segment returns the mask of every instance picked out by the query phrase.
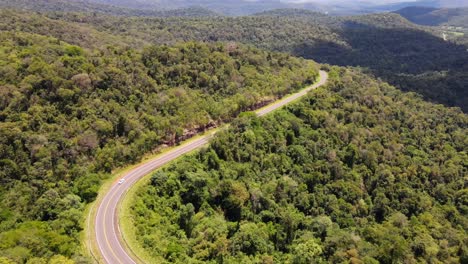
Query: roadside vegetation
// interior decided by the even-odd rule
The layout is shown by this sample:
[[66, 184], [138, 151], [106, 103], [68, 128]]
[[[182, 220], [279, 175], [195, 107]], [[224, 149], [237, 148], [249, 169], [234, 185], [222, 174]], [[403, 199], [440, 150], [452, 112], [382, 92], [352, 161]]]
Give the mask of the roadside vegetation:
[[113, 169], [136, 162], [146, 153], [150, 153], [163, 145], [173, 145], [204, 130], [230, 120], [241, 112], [252, 109], [312, 83], [318, 75], [315, 63], [283, 54], [264, 51], [233, 43], [219, 43], [207, 44], [190, 42], [166, 46], [150, 46], [141, 50], [136, 50], [115, 46], [90, 51], [55, 38], [20, 32], [3, 32], [0, 36], [0, 191], [0, 255], [16, 263], [37, 263], [28, 261], [47, 261], [57, 255], [81, 261], [78, 236], [83, 227], [83, 206], [95, 199], [101, 180], [109, 176]]

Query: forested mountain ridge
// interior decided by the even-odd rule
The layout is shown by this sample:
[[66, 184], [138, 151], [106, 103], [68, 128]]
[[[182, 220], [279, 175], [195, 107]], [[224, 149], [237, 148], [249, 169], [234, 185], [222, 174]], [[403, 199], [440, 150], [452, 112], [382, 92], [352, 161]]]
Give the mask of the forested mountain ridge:
[[[416, 25], [396, 14], [377, 14], [349, 17], [334, 17], [315, 14], [315, 15], [296, 16], [294, 10], [280, 10], [281, 16], [275, 14], [245, 17], [181, 18], [131, 18], [74, 14], [49, 15], [59, 23], [79, 23], [98, 31], [131, 39], [136, 43], [140, 41], [148, 43], [165, 43], [169, 44], [179, 41], [194, 40], [209, 41], [238, 41], [254, 45], [260, 48], [277, 51], [287, 52], [297, 56], [313, 59], [319, 62], [345, 66], [358, 66], [366, 68], [374, 75], [387, 81], [405, 91], [414, 91], [421, 94], [429, 100], [451, 106], [457, 106], [467, 111], [468, 92], [465, 88], [468, 83], [467, 66], [468, 56], [467, 47], [443, 39], [441, 31]], [[129, 45], [134, 45], [130, 40]]]
[[40, 12], [81, 12], [91, 14], [96, 13], [121, 16], [137, 16], [160, 17], [202, 17], [219, 16], [220, 14], [210, 10], [195, 6], [169, 10], [137, 9], [128, 8], [105, 4], [93, 3], [89, 1], [81, 0], [33, 0], [35, 1], [27, 0], [0, 0], [0, 8], [8, 8]]
[[468, 7], [460, 8], [442, 8], [412, 7], [408, 7], [394, 12], [398, 13], [409, 20], [417, 24], [432, 26], [442, 32], [443, 38], [447, 40], [463, 44], [468, 47]]
[[91, 12], [102, 13], [115, 15], [138, 16], [166, 17], [171, 15], [180, 16], [195, 16], [224, 15], [245, 15], [278, 8], [285, 8], [289, 6], [276, 1], [270, 3], [267, 1], [260, 2], [242, 1], [226, 1], [222, 0], [218, 1], [207, 1], [203, 0], [199, 1], [186, 1], [184, 4], [177, 0], [161, 1], [125, 1], [115, 0], [111, 1], [101, 0], [0, 0], [0, 7], [15, 8], [27, 10], [46, 12], [48, 11], [71, 12]]
[[140, 49], [150, 43], [131, 36], [121, 36], [95, 29], [93, 26], [78, 21], [72, 22], [49, 18], [41, 14], [24, 11], [20, 11], [8, 9], [0, 9], [0, 31], [16, 31], [52, 37], [67, 43], [77, 45], [83, 48], [90, 50], [98, 49], [103, 47], [116, 45], [121, 46], [126, 46]]
[[[396, 14], [381, 14], [351, 17], [334, 17], [297, 10], [279, 10], [246, 17], [221, 17], [201, 9], [164, 12], [135, 13], [131, 9], [88, 6], [50, 8], [50, 1], [0, 0], [0, 3], [37, 3], [39, 12], [0, 9], [0, 201], [0, 263], [78, 263], [88, 262], [81, 254], [78, 238], [82, 227], [84, 205], [95, 198], [101, 182], [113, 168], [137, 161], [145, 153], [154, 151], [163, 144], [173, 144], [200, 131], [231, 119], [239, 113], [261, 105], [312, 82], [317, 74], [317, 64], [291, 56], [296, 55], [326, 63], [364, 67], [366, 73], [396, 85], [402, 90], [417, 91], [426, 99], [467, 110], [467, 48], [444, 39], [433, 29], [416, 25]], [[278, 226], [274, 237], [260, 243], [264, 257], [240, 242], [227, 249], [225, 240], [201, 245], [189, 253], [177, 243], [154, 253], [165, 258], [207, 259], [217, 257], [251, 260], [257, 258], [291, 260], [290, 253], [311, 257], [321, 251], [320, 258], [340, 261], [347, 256], [372, 261], [391, 262], [384, 256], [395, 253], [396, 259], [428, 261], [445, 259], [452, 262], [463, 261], [466, 251], [466, 191], [460, 175], [466, 175], [466, 115], [458, 110], [423, 102], [418, 96], [399, 92], [380, 81], [353, 70], [333, 69], [336, 78], [331, 90], [311, 103], [319, 108], [308, 111], [308, 106], [267, 123], [270, 141], [258, 142], [259, 150], [267, 149], [266, 145], [278, 145], [279, 156], [268, 157], [288, 172], [301, 170], [288, 166], [308, 159], [301, 160], [301, 146], [330, 150], [329, 146], [337, 146], [335, 153], [311, 153], [311, 162], [317, 157], [317, 170], [328, 178], [315, 174], [307, 184], [325, 186], [320, 192], [339, 196], [352, 193], [343, 198], [309, 199], [310, 204], [323, 209], [325, 227], [344, 235], [329, 237], [315, 230], [322, 220], [316, 218], [312, 228], [318, 243], [303, 245], [303, 241], [285, 240], [286, 244], [278, 244], [292, 232]], [[232, 190], [245, 198], [243, 174], [252, 163], [249, 159], [240, 165], [228, 158], [219, 167], [235, 166], [233, 171], [226, 169], [226, 176], [240, 177], [242, 183], [225, 183], [216, 199]], [[208, 203], [206, 217], [212, 212], [208, 207], [236, 205], [239, 201], [232, 197]], [[246, 153], [234, 149], [233, 157], [240, 160], [252, 156], [251, 142], [245, 141]], [[395, 189], [383, 191], [385, 197], [369, 192], [381, 181]], [[288, 212], [265, 212], [265, 220], [280, 222]], [[246, 118], [236, 122], [236, 128], [253, 128], [259, 120]], [[349, 168], [354, 154], [371, 172]], [[353, 146], [343, 151], [348, 135], [360, 135], [353, 144], [361, 147], [356, 152]], [[279, 185], [275, 204], [283, 206], [281, 190], [291, 182], [287, 179]], [[288, 134], [277, 133], [288, 120], [296, 120]], [[293, 187], [287, 200], [306, 200]], [[253, 224], [243, 228], [248, 234], [238, 234], [237, 241], [249, 239]], [[376, 161], [392, 167], [376, 176]], [[229, 145], [229, 134], [222, 134], [218, 146]], [[353, 204], [354, 190], [364, 200], [364, 204]], [[195, 245], [201, 237], [191, 237], [181, 242]], [[139, 232], [146, 228], [146, 222], [138, 218]], [[147, 207], [135, 208], [148, 213], [152, 206], [150, 198]], [[218, 166], [215, 155], [205, 166]], [[393, 241], [402, 241], [403, 248], [392, 248]], [[333, 138], [313, 131], [324, 128]], [[224, 222], [220, 218], [215, 220], [225, 234]], [[260, 224], [260, 238], [266, 238], [264, 226]], [[311, 227], [308, 217], [299, 228]], [[325, 181], [344, 180], [327, 187]], [[228, 235], [235, 231], [234, 225], [228, 224]], [[350, 226], [359, 232], [360, 245]], [[146, 246], [151, 247], [155, 237], [149, 237]], [[361, 184], [362, 177], [370, 181], [370, 186]], [[178, 223], [179, 227], [190, 228], [190, 223]], [[305, 131], [307, 137], [293, 143]], [[421, 237], [415, 235], [421, 227], [424, 231]], [[297, 147], [284, 151], [285, 144]], [[189, 205], [183, 213], [192, 214]], [[270, 256], [272, 245], [277, 255]], [[381, 228], [389, 228], [383, 233], [377, 232]], [[416, 211], [419, 205], [426, 213]], [[380, 200], [386, 202], [373, 207]], [[368, 252], [377, 252], [382, 258]], [[406, 158], [415, 164], [405, 163]]]
[[57, 261], [72, 258], [79, 263], [86, 260], [81, 256], [78, 238], [81, 231], [84, 205], [95, 198], [101, 182], [114, 168], [138, 161], [146, 153], [150, 153], [163, 144], [173, 144], [198, 132], [231, 119], [239, 113], [275, 99], [313, 82], [317, 75], [317, 66], [313, 62], [283, 54], [264, 51], [234, 43], [216, 43], [208, 44], [189, 42], [166, 46], [150, 46], [139, 50], [113, 45], [91, 50], [68, 44], [56, 38], [16, 31], [0, 31], [0, 199], [0, 263], [6, 258], [15, 263], [26, 263], [30, 261]]
[[406, 18], [414, 23], [423, 25], [434, 26], [438, 26], [442, 25], [460, 27], [468, 27], [468, 8], [440, 8], [420, 7], [414, 6], [395, 11], [395, 13], [399, 14]]
[[136, 191], [135, 203], [131, 206], [135, 236], [156, 263], [414, 263], [463, 263], [468, 260], [467, 237], [468, 224], [466, 196], [468, 117], [459, 110], [425, 102], [415, 94], [403, 93], [385, 83], [373, 79], [354, 69], [332, 68], [330, 74], [331, 79], [328, 88], [317, 90], [299, 102], [264, 118], [246, 115], [236, 120], [229, 129], [218, 134], [208, 148], [180, 160], [153, 174], [150, 182]]
[[425, 6], [437, 8], [468, 6], [466, 0], [443, 1], [431, 0], [411, 1], [405, 2], [398, 1], [382, 3], [374, 3], [366, 1], [315, 1], [259, 0], [163, 0], [1, 0], [0, 5], [5, 2], [10, 8], [14, 2], [18, 2], [18, 7], [25, 8], [30, 10], [53, 11], [72, 11], [101, 12], [118, 14], [135, 15], [149, 15], [171, 10], [193, 8], [201, 8], [224, 15], [235, 16], [240, 16], [251, 15], [260, 12], [287, 8], [308, 10], [336, 15], [355, 15], [382, 12], [387, 12], [412, 6]]
[[322, 17], [326, 17], [328, 16], [323, 13], [317, 12], [311, 10], [301, 9], [288, 8], [285, 8], [281, 9], [277, 9], [265, 11], [254, 14], [252, 15], [255, 16], [291, 16], [300, 17], [298, 16], [305, 17], [315, 17], [317, 16]]
[[[145, 12], [156, 10], [163, 10], [167, 11], [171, 10], [191, 8], [195, 7], [197, 8], [201, 8], [224, 15], [234, 16], [245, 15], [250, 15], [255, 13], [273, 9], [293, 7], [299, 7], [300, 5], [293, 4], [282, 1], [274, 0], [257, 0], [255, 1], [245, 0], [178, 0], [106, 0], [88, 0], [92, 3], [124, 8], [128, 8]], [[312, 8], [316, 5], [305, 5], [309, 8]]]

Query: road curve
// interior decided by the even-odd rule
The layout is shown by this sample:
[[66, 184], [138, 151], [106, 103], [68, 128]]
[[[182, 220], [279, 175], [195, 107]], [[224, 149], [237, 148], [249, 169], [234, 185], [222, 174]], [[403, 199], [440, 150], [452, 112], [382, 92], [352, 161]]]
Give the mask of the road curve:
[[[144, 163], [124, 174], [121, 179], [126, 179], [122, 184], [115, 182], [107, 193], [97, 204], [98, 208], [95, 217], [95, 227], [94, 238], [97, 244], [104, 263], [111, 264], [134, 264], [138, 263], [130, 256], [122, 245], [121, 234], [118, 221], [118, 204], [128, 190], [141, 178], [158, 168], [177, 158], [202, 146], [207, 144], [212, 135], [210, 134], [189, 141], [155, 158]], [[273, 103], [270, 105], [256, 111], [257, 115], [262, 116], [291, 102], [305, 95], [310, 91], [323, 85], [328, 81], [328, 74], [324, 71], [320, 71], [320, 78], [318, 82], [298, 92]]]

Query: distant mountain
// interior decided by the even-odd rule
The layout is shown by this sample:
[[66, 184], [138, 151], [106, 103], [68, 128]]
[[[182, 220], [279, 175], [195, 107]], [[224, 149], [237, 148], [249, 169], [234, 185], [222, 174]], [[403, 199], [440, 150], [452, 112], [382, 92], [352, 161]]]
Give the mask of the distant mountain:
[[[87, 0], [90, 2], [101, 4], [110, 5], [128, 8], [137, 9], [155, 9], [160, 8], [162, 3], [159, 3], [162, 1], [156, 0]], [[75, 0], [69, 0], [72, 1], [77, 1]]]
[[113, 7], [109, 6], [90, 2], [86, 1], [74, 0], [0, 0], [0, 7], [5, 8], [10, 8], [26, 10], [41, 11], [54, 11], [77, 12], [89, 12], [112, 13], [119, 13], [123, 11], [123, 8]]
[[160, 11], [159, 13], [159, 17], [204, 17], [221, 16], [221, 14], [202, 7], [190, 7], [186, 8], [182, 8], [164, 11]]
[[322, 13], [310, 10], [302, 9], [288, 8], [284, 8], [286, 9], [278, 9], [270, 10], [254, 14], [256, 16], [275, 16], [286, 17], [290, 16], [299, 17], [326, 17], [326, 15]]
[[436, 8], [440, 8], [461, 7], [468, 6], [468, 0], [421, 0], [417, 1], [394, 2], [390, 1], [384, 4], [377, 4], [366, 1], [332, 1], [328, 2], [320, 7], [321, 11], [325, 11], [331, 14], [357, 14], [361, 13], [363, 14], [367, 13], [386, 12], [402, 9], [407, 7], [416, 6], [420, 6]]
[[[94, 2], [82, 0], [0, 0], [0, 8], [7, 8], [36, 11], [41, 12], [75, 12], [98, 13], [121, 16], [137, 16], [160, 17], [204, 17], [219, 16], [220, 14], [210, 10], [200, 7], [188, 7], [165, 10], [147, 9], [143, 8], [137, 9], [135, 5], [133, 9], [129, 4], [126, 8], [123, 4], [127, 2], [124, 0], [111, 0], [113, 1], [95, 0]], [[116, 5], [111, 5], [114, 1]], [[147, 7], [151, 7], [148, 4]], [[122, 3], [122, 5], [117, 4]]]
[[[301, 9], [324, 13], [332, 15], [350, 15], [392, 11], [397, 10], [411, 6], [422, 6], [435, 8], [461, 6], [468, 6], [468, 0], [424, 0], [392, 3], [380, 4], [376, 4], [366, 1], [343, 1], [339, 0], [331, 1], [324, 1], [318, 0], [309, 2], [280, 0], [232, 0], [228, 1], [222, 0], [0, 0], [0, 7], [8, 7], [40, 11], [51, 11], [96, 12], [117, 15], [158, 16], [167, 16], [162, 11], [190, 8], [191, 11], [198, 10], [195, 12], [188, 12], [189, 16], [201, 16], [214, 15], [214, 13], [209, 14], [207, 11], [200, 12], [203, 8], [219, 14], [234, 16], [250, 15], [278, 9]], [[185, 15], [185, 12], [177, 12], [176, 16]]]
[[434, 26], [443, 25], [443, 24], [453, 26], [468, 27], [468, 8], [438, 8], [426, 7], [412, 6], [395, 11], [395, 13], [399, 14], [414, 23], [422, 25]]
[[[341, 1], [337, 0], [333, 1], [307, 1], [267, 0], [232, 0], [228, 1], [222, 0], [87, 0], [93, 3], [110, 5], [127, 8], [149, 10], [166, 10], [193, 7], [202, 7], [226, 15], [237, 16], [248, 15], [265, 12], [278, 9], [301, 9], [337, 15], [346, 15], [372, 13], [396, 10], [408, 6], [415, 5], [415, 2], [408, 2], [393, 3], [382, 5], [375, 4], [365, 1]], [[418, 5], [429, 6], [441, 6], [441, 1], [435, 0], [424, 0], [416, 2]], [[69, 0], [72, 1], [82, 1], [80, 0]]]
[[291, 4], [284, 3], [279, 0], [261, 0], [257, 1], [239, 0], [226, 1], [224, 0], [88, 0], [95, 3], [112, 5], [122, 7], [140, 9], [149, 9], [166, 10], [193, 7], [201, 7], [220, 13], [227, 15], [246, 15], [274, 9], [291, 7]]

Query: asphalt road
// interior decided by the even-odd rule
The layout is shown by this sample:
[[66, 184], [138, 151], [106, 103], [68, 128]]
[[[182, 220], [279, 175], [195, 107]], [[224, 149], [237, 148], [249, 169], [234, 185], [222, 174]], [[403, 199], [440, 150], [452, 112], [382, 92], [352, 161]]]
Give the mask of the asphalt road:
[[[118, 204], [128, 190], [140, 179], [151, 172], [173, 160], [185, 154], [201, 147], [207, 144], [212, 135], [207, 135], [187, 142], [173, 149], [158, 157], [148, 161], [124, 174], [121, 179], [126, 179], [123, 183], [119, 184], [117, 180], [108, 192], [98, 205], [98, 209], [95, 218], [95, 240], [97, 244], [104, 263], [111, 264], [129, 264], [136, 263], [123, 246], [118, 220]], [[310, 91], [323, 85], [328, 81], [328, 75], [325, 71], [320, 71], [320, 80], [315, 84], [304, 89], [299, 92], [284, 98], [256, 111], [258, 116], [262, 116], [275, 110], [305, 95]]]

